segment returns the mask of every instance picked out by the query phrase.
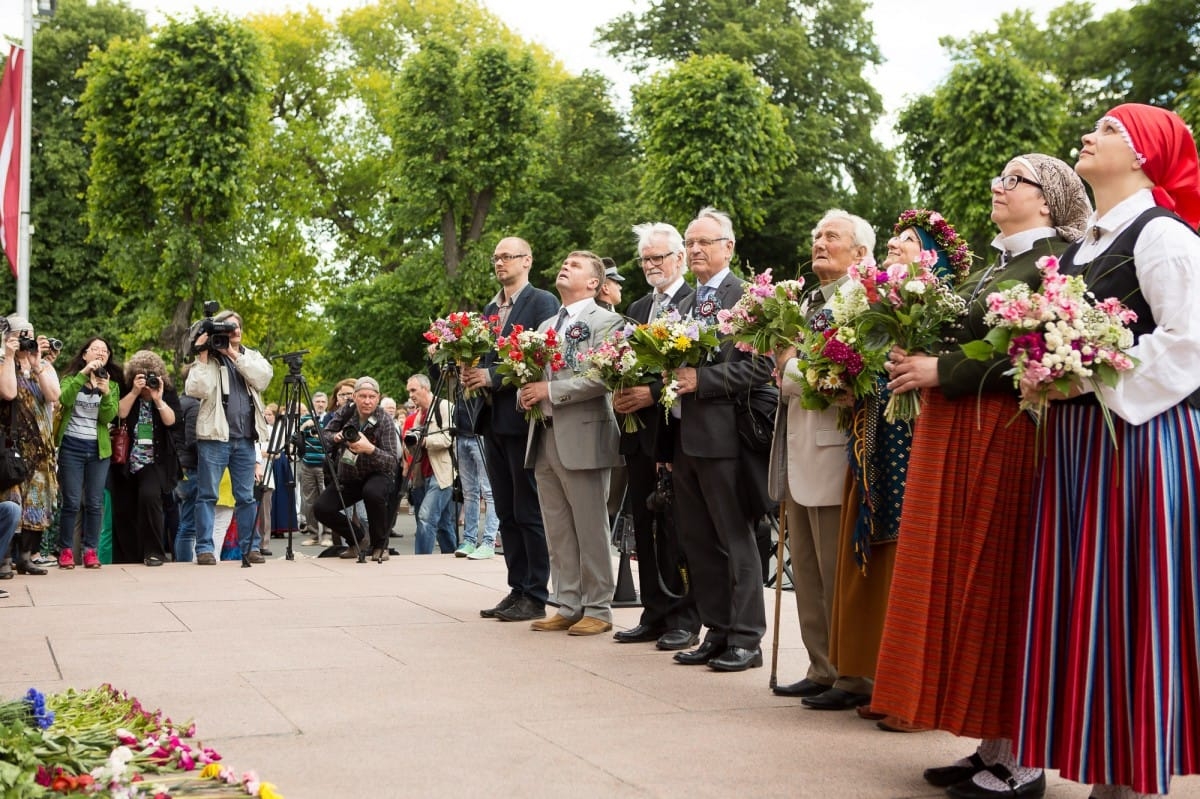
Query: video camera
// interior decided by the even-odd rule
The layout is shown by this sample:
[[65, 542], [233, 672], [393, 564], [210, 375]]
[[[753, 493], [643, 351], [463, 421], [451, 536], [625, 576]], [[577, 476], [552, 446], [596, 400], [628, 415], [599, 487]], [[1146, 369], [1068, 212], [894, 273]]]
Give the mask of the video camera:
[[[213, 316], [218, 312], [219, 304], [215, 301], [207, 301], [202, 305], [205, 316], [192, 326], [193, 352], [199, 352], [204, 351], [215, 352], [229, 348], [230, 344], [229, 334], [237, 330], [237, 323], [227, 321], [214, 321]], [[202, 334], [207, 334], [208, 338], [205, 344], [197, 346], [194, 341]]]

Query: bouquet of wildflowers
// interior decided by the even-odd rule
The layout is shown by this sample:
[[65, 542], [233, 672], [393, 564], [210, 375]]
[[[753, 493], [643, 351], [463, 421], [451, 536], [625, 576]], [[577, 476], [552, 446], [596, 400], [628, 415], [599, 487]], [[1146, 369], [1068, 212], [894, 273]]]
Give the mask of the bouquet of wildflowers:
[[[616, 330], [596, 347], [582, 354], [580, 361], [585, 378], [600, 380], [610, 392], [647, 383], [652, 379], [644, 364], [639, 361], [630, 341], [635, 329], [633, 325], [627, 325], [622, 329]], [[625, 432], [634, 433], [644, 425], [635, 413], [621, 414], [622, 427]]]
[[[435, 364], [468, 367], [477, 365], [480, 359], [495, 346], [495, 317], [487, 318], [476, 312], [457, 312], [433, 321], [423, 337], [433, 345], [431, 359]], [[473, 394], [467, 389], [465, 396], [469, 397]]]
[[720, 310], [717, 314], [718, 330], [723, 335], [731, 337], [738, 350], [770, 356], [777, 348], [792, 347], [805, 326], [806, 305], [803, 301], [804, 280], [785, 280], [773, 284], [770, 269], [754, 277], [743, 295], [732, 308]]
[[682, 318], [677, 310], [672, 309], [651, 322], [637, 326], [629, 340], [638, 362], [646, 373], [662, 373], [665, 383], [660, 402], [668, 413], [678, 400], [678, 382], [673, 379], [668, 380], [669, 373], [683, 366], [697, 366], [710, 358], [720, 345], [716, 329], [697, 320]]
[[[894, 264], [881, 270], [872, 259], [849, 268], [850, 281], [842, 286], [834, 300], [834, 312], [854, 324], [856, 337], [865, 344], [861, 351], [880, 349], [887, 351], [894, 345], [908, 352], [929, 349], [939, 340], [942, 325], [966, 313], [965, 301], [954, 293], [950, 279], [939, 277], [933, 270], [938, 258], [933, 251], [923, 251], [918, 261], [908, 264]], [[885, 419], [890, 423], [901, 421], [910, 422], [920, 414], [919, 392], [907, 392], [902, 394], [892, 394], [885, 408]]]
[[[988, 361], [998, 353], [1007, 355], [1013, 365], [1009, 372], [1017, 386], [1027, 375], [1043, 388], [1042, 396], [1034, 403], [1021, 405], [1040, 414], [1047, 402], [1046, 393], [1052, 387], [1065, 394], [1086, 381], [1094, 388], [1101, 384], [1114, 387], [1121, 372], [1131, 370], [1137, 363], [1128, 353], [1135, 340], [1128, 325], [1137, 319], [1137, 314], [1114, 297], [1097, 302], [1082, 276], [1060, 275], [1058, 258], [1045, 255], [1037, 264], [1042, 276], [1041, 288], [1035, 293], [1025, 283], [1009, 282], [1000, 284], [999, 291], [988, 294], [986, 322], [992, 329], [984, 340], [963, 345], [962, 349], [969, 358]], [[1110, 413], [1101, 399], [1100, 405], [1111, 435], [1113, 431]]]
[[[561, 343], [555, 331], [550, 329], [543, 333], [515, 325], [508, 336], [501, 336], [496, 341], [499, 360], [495, 370], [503, 376], [501, 384], [522, 387], [530, 383], [549, 378], [549, 374], [565, 367], [566, 363], [561, 350]], [[525, 420], [543, 422], [545, 418], [540, 408], [536, 405], [525, 411]]]
[[825, 410], [839, 397], [847, 393], [858, 399], [875, 391], [875, 378], [882, 370], [887, 358], [887, 348], [866, 348], [858, 337], [855, 326], [846, 319], [839, 320], [835, 311], [830, 307], [819, 312], [802, 331], [797, 345], [797, 357], [803, 362], [799, 365], [802, 407], [812, 410]]

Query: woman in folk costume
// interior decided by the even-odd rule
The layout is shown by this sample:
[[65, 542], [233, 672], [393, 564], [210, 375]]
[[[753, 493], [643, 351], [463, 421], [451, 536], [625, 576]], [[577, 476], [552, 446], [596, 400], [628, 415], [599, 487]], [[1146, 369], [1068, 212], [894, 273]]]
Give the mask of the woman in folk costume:
[[1029, 581], [1032, 498], [1036, 478], [1035, 423], [1020, 411], [1005, 354], [986, 362], [967, 359], [959, 345], [986, 337], [987, 296], [999, 282], [1020, 281], [1036, 289], [1042, 280], [1036, 262], [1046, 255], [1058, 255], [1082, 235], [1091, 207], [1081, 180], [1066, 163], [1042, 154], [1028, 154], [1012, 159], [991, 183], [992, 218], [1001, 231], [992, 244], [998, 251], [990, 264], [975, 271], [958, 289], [967, 304], [967, 316], [945, 328], [942, 341], [933, 353], [893, 353], [888, 368], [893, 392], [923, 391], [922, 412], [915, 431], [893, 580], [878, 667], [873, 708], [919, 725], [984, 740], [973, 755], [949, 766], [927, 769], [925, 779], [958, 797], [1041, 796], [1046, 782], [1040, 768], [1019, 769], [1012, 747]]
[[[1094, 393], [1051, 404], [1046, 419], [1047, 458], [1036, 498], [1033, 566], [1017, 752], [1023, 763], [1057, 769], [1068, 779], [1094, 784], [1093, 798], [1165, 795], [1172, 775], [1200, 773], [1200, 550], [1200, 504], [1196, 494], [1200, 469], [1200, 311], [1200, 170], [1194, 138], [1178, 115], [1150, 106], [1126, 103], [1109, 111], [1083, 139], [1076, 170], [1092, 188], [1097, 205], [1082, 241], [1063, 255], [1060, 272], [1083, 276], [1098, 299], [1117, 296], [1139, 315], [1134, 324], [1136, 367], [1097, 393], [1114, 417], [1111, 436]], [[1034, 386], [1022, 387], [1033, 398]]]
[[[905, 492], [912, 428], [907, 421], [887, 422], [884, 411], [890, 397], [885, 378], [876, 378], [876, 393], [855, 402], [848, 444], [850, 462], [843, 496], [842, 515], [830, 632], [830, 659], [841, 677], [875, 678], [878, 652], [885, 618]], [[939, 213], [923, 209], [913, 209], [903, 213], [894, 227], [882, 267], [917, 262], [925, 250], [938, 257], [932, 268], [937, 275], [956, 283], [970, 272], [971, 255], [965, 242]], [[836, 689], [801, 701], [807, 708], [835, 710], [856, 706], [864, 718], [887, 720], [864, 706], [872, 700], [869, 694], [851, 695]]]

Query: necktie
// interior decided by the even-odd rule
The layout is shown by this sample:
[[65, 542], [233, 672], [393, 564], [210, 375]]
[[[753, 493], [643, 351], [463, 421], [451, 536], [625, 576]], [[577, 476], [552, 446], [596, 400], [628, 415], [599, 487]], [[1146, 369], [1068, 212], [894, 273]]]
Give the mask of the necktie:
[[653, 296], [650, 320], [657, 318], [666, 308], [669, 298], [665, 293], [655, 291]]
[[702, 303], [712, 298], [715, 293], [715, 288], [706, 285], [704, 286], [700, 286], [697, 291], [697, 304]]
[[554, 330], [557, 334], [562, 332], [569, 314], [566, 307], [562, 307], [559, 312]]

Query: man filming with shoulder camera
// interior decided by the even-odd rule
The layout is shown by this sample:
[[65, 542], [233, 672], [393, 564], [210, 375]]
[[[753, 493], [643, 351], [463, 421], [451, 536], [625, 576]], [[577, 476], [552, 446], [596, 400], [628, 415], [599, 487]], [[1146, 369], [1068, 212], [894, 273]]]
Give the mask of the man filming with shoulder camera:
[[[341, 450], [336, 464], [338, 480], [325, 488], [315, 503], [314, 512], [318, 521], [346, 540], [361, 540], [357, 534], [352, 534], [350, 519], [342, 512], [361, 500], [365, 506], [373, 560], [381, 563], [388, 559], [388, 529], [391, 518], [387, 507], [398, 464], [398, 437], [392, 418], [378, 405], [381, 396], [378, 381], [365, 375], [355, 382], [353, 401], [338, 408], [325, 426], [323, 433], [328, 448]], [[356, 557], [355, 549], [349, 547], [340, 557]]]
[[215, 565], [213, 520], [219, 484], [223, 471], [228, 467], [235, 503], [235, 517], [241, 551], [251, 563], [263, 563], [255, 522], [256, 508], [254, 489], [257, 469], [261, 468], [256, 442], [270, 437], [261, 394], [271, 382], [273, 371], [267, 360], [259, 353], [242, 345], [242, 319], [233, 311], [223, 311], [196, 324], [193, 348], [198, 354], [185, 383], [185, 393], [200, 400], [196, 423], [197, 473], [198, 486], [195, 514], [197, 564]]

